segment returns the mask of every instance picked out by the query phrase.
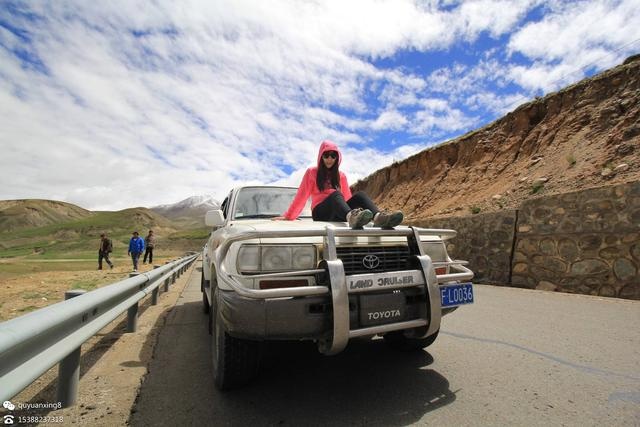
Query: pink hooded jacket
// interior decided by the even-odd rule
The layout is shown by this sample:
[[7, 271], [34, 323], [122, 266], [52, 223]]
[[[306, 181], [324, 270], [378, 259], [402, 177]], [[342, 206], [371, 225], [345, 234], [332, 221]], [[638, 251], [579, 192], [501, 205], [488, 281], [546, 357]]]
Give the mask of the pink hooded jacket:
[[[314, 208], [336, 190], [333, 188], [326, 188], [322, 191], [319, 190], [316, 182], [318, 170], [318, 166], [316, 166], [307, 169], [296, 194], [296, 195], [289, 208], [283, 215], [287, 220], [293, 220], [297, 218], [303, 209], [310, 196], [312, 199], [311, 207]], [[326, 140], [321, 143], [318, 155], [318, 165], [322, 160], [323, 153], [327, 151], [335, 151], [338, 153], [337, 166], [340, 166], [342, 154], [336, 144], [330, 141]], [[345, 200], [349, 200], [352, 196], [345, 174], [339, 171], [340, 190], [344, 196]]]

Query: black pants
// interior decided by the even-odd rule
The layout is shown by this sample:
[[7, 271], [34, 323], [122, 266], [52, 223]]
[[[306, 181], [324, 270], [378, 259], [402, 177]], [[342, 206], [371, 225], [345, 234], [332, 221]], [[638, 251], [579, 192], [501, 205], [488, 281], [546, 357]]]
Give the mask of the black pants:
[[135, 252], [137, 253], [132, 253], [130, 254], [132, 261], [133, 265], [133, 269], [136, 270], [138, 269], [138, 264], [139, 258], [141, 254], [140, 252]]
[[151, 247], [147, 247], [144, 254], [143, 263], [146, 263], [147, 259], [147, 255], [149, 257], [149, 261], [150, 265], [152, 263], [153, 255], [153, 248]]
[[335, 191], [319, 204], [312, 210], [312, 217], [314, 221], [346, 221], [346, 216], [349, 211], [356, 208], [369, 209], [375, 215], [379, 210], [370, 198], [363, 192], [357, 192], [346, 202], [343, 195], [340, 191]]
[[104, 259], [109, 266], [112, 267], [113, 265], [109, 258], [109, 253], [107, 252], [99, 251], [98, 260], [98, 269], [102, 270], [102, 260]]

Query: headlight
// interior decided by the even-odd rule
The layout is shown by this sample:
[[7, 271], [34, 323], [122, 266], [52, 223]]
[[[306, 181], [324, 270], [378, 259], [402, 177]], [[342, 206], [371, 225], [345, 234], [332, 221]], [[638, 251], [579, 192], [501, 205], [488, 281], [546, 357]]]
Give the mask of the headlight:
[[271, 245], [242, 245], [238, 252], [237, 263], [237, 268], [239, 272], [265, 272], [295, 270], [313, 269], [316, 265], [316, 248], [312, 245], [287, 246]]
[[275, 271], [288, 269], [292, 269], [292, 248], [276, 246], [269, 247], [262, 247], [262, 271]]
[[260, 257], [260, 246], [247, 246], [245, 245], [240, 248], [238, 255], [238, 271], [253, 271], [251, 272], [259, 271], [261, 266]]

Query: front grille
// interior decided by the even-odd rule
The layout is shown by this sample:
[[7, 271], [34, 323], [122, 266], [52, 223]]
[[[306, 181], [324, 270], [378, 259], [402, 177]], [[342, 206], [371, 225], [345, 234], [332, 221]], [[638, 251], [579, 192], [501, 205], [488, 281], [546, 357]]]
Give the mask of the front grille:
[[[409, 269], [409, 250], [408, 246], [381, 246], [377, 247], [337, 247], [337, 257], [342, 260], [346, 275], [376, 273], [403, 270]], [[377, 258], [377, 265], [373, 268], [368, 268], [376, 264], [376, 258]], [[376, 257], [370, 257], [365, 261], [367, 255]]]

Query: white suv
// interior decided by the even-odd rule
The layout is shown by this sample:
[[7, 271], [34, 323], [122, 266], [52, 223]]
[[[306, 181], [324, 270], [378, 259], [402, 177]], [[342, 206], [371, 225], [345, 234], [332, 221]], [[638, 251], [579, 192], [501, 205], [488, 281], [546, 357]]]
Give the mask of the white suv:
[[366, 226], [361, 230], [349, 229], [345, 223], [312, 221], [308, 205], [297, 221], [275, 221], [269, 220], [285, 211], [295, 196], [296, 187], [239, 187], [231, 191], [219, 210], [207, 212], [205, 222], [214, 229], [203, 252], [202, 286], [204, 309], [209, 315], [209, 330], [212, 335], [212, 357], [215, 384], [221, 390], [247, 383], [258, 371], [261, 355], [261, 344], [266, 340], [314, 340], [323, 354], [332, 355], [341, 352], [352, 337], [381, 335], [393, 347], [406, 350], [421, 349], [433, 343], [438, 335], [442, 316], [453, 311], [460, 305], [473, 303], [472, 272], [463, 265], [467, 262], [450, 260], [443, 241], [456, 235], [454, 230], [428, 229], [401, 226], [388, 230]]

